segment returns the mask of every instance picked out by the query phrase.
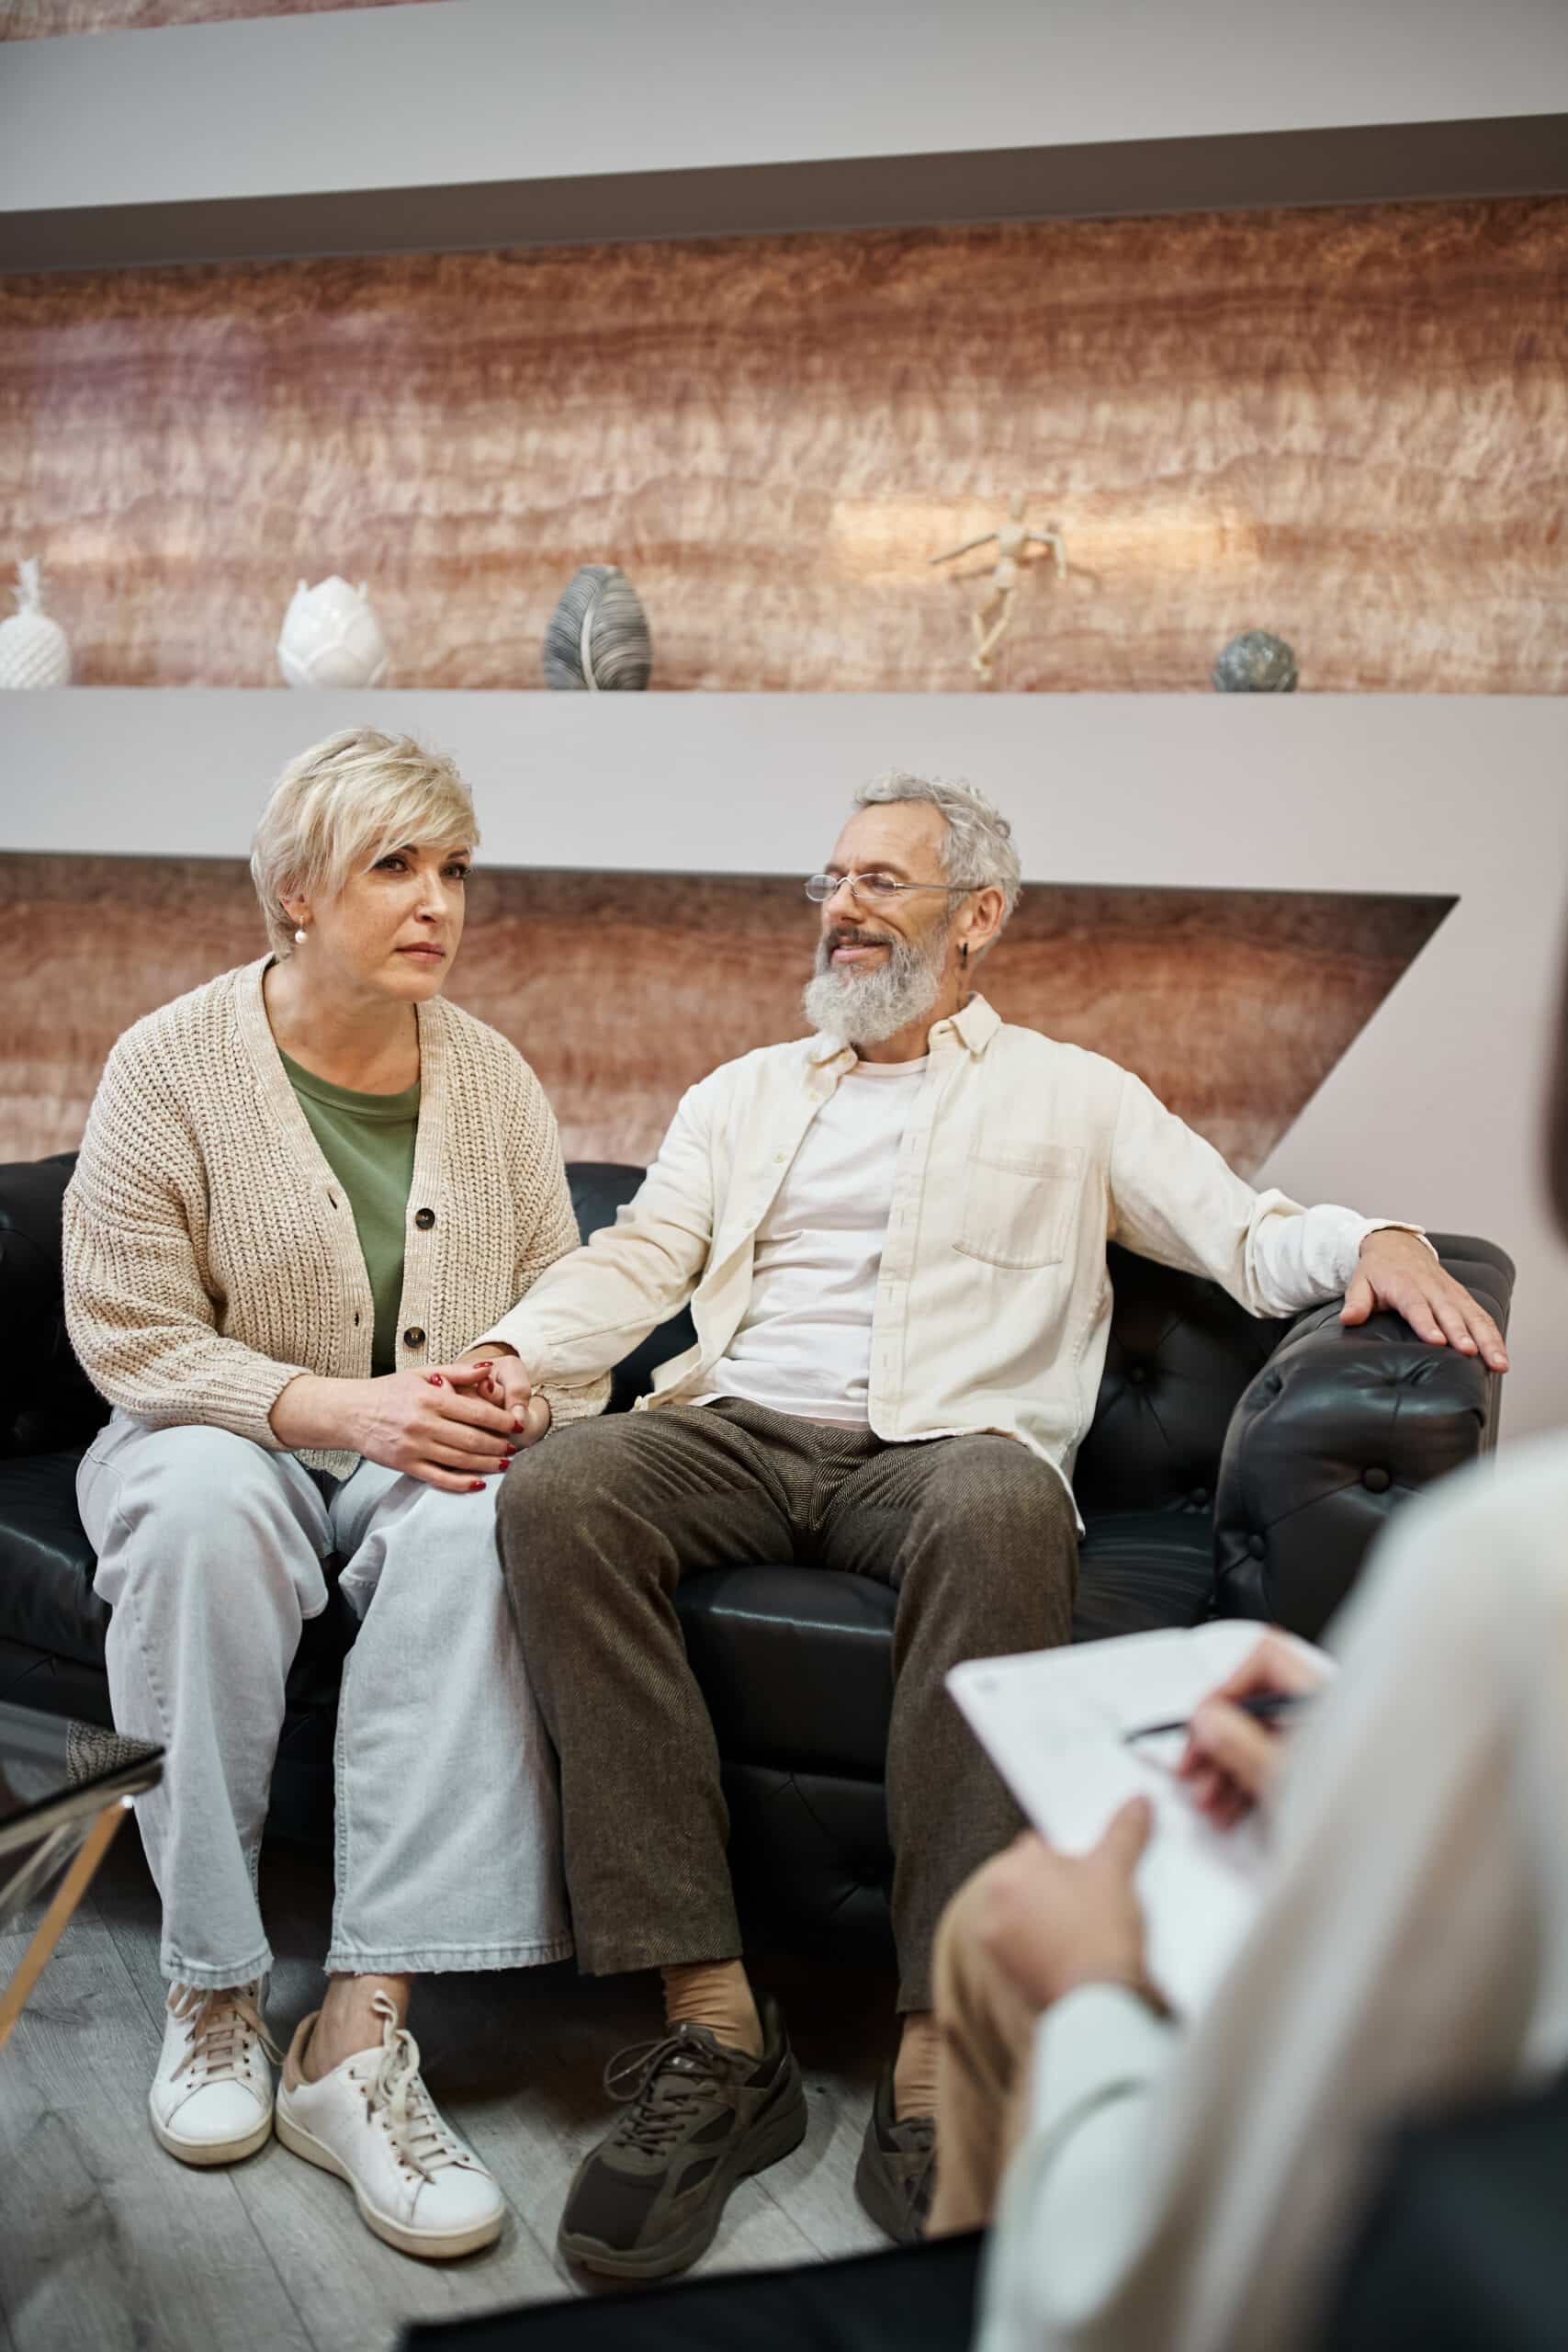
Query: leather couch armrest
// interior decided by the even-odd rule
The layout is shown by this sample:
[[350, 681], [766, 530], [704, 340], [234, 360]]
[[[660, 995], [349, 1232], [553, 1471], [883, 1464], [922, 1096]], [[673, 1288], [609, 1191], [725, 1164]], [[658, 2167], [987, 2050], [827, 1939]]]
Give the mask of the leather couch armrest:
[[[1381, 1312], [1358, 1328], [1341, 1325], [1337, 1299], [1303, 1312], [1239, 1399], [1227, 1430], [1215, 1494], [1216, 1604], [1221, 1613], [1268, 1619], [1315, 1639], [1353, 1585], [1368, 1549], [1392, 1510], [1409, 1494], [1495, 1444], [1501, 1380], [1472, 1358], [1417, 1340], [1399, 1315]], [[1515, 1271], [1505, 1252], [1473, 1237], [1431, 1235], [1446, 1270], [1468, 1287], [1506, 1330]]]

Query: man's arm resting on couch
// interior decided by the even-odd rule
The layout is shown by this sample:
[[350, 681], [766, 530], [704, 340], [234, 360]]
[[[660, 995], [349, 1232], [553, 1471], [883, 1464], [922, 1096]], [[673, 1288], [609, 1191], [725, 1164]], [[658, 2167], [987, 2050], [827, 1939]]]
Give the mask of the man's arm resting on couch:
[[470, 1360], [497, 1346], [521, 1357], [532, 1382], [581, 1382], [608, 1371], [689, 1299], [707, 1263], [716, 1217], [709, 1129], [713, 1078], [687, 1091], [638, 1193], [618, 1213], [617, 1221], [542, 1271], [525, 1297], [464, 1352]]
[[1216, 1281], [1255, 1316], [1287, 1316], [1344, 1293], [1346, 1322], [1359, 1323], [1381, 1306], [1402, 1313], [1421, 1340], [1483, 1357], [1493, 1371], [1507, 1368], [1502, 1335], [1483, 1307], [1444, 1271], [1420, 1230], [1327, 1203], [1305, 1209], [1277, 1190], [1258, 1193], [1232, 1170], [1214, 1148], [1167, 1108], [1135, 1075], [1123, 1073], [1109, 1173], [1112, 1238], [1143, 1255]]

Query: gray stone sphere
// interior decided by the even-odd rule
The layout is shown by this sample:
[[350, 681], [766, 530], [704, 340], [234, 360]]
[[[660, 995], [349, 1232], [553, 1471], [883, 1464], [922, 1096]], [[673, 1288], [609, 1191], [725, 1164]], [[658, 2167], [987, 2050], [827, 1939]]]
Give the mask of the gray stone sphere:
[[1296, 660], [1292, 647], [1280, 638], [1266, 630], [1249, 630], [1234, 637], [1218, 654], [1211, 674], [1215, 690], [1230, 693], [1275, 693], [1294, 691], [1299, 681]]

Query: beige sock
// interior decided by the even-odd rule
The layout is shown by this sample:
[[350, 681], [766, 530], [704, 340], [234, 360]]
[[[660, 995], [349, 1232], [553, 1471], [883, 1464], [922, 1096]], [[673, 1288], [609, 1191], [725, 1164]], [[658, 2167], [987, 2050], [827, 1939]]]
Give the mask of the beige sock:
[[896, 2120], [934, 2116], [937, 2100], [937, 2069], [939, 2040], [934, 2015], [930, 2011], [907, 2012], [894, 2074], [894, 2102]]
[[665, 1967], [662, 1971], [667, 2021], [671, 2027], [685, 2021], [709, 2029], [722, 2045], [761, 2057], [763, 2043], [761, 2021], [741, 1960]]

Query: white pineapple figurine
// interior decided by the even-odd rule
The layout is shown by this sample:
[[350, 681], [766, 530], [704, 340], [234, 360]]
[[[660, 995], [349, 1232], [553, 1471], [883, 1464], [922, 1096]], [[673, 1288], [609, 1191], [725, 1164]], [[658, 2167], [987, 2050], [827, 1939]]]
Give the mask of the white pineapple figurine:
[[24, 559], [17, 564], [16, 595], [18, 611], [0, 624], [0, 689], [33, 689], [66, 686], [72, 679], [72, 659], [69, 642], [62, 627], [42, 611], [41, 566], [39, 559]]
[[310, 588], [301, 577], [287, 611], [277, 646], [280, 669], [290, 687], [362, 688], [381, 685], [388, 671], [389, 650], [363, 581], [356, 587], [334, 574]]

